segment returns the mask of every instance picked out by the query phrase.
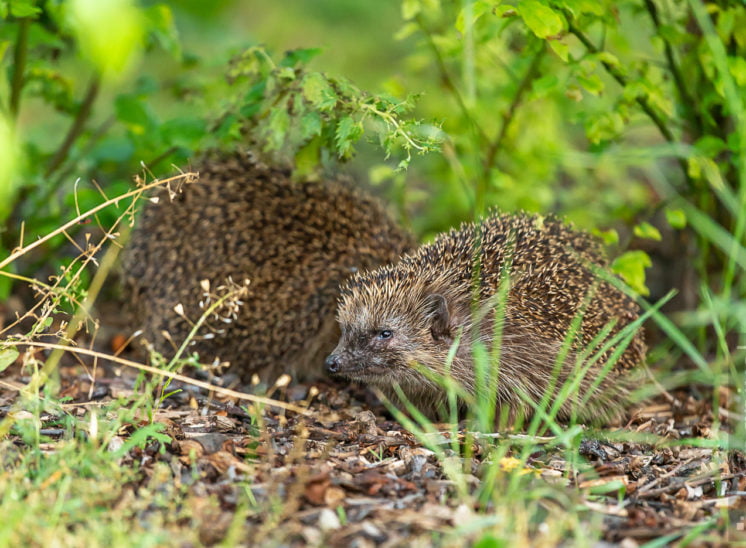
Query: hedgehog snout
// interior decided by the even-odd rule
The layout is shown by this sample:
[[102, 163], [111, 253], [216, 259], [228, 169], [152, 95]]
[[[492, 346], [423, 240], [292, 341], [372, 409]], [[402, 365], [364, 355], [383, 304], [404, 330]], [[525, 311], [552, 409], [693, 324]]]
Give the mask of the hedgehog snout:
[[328, 373], [333, 374], [338, 373], [340, 367], [340, 363], [339, 356], [333, 353], [326, 358], [325, 363], [326, 368]]

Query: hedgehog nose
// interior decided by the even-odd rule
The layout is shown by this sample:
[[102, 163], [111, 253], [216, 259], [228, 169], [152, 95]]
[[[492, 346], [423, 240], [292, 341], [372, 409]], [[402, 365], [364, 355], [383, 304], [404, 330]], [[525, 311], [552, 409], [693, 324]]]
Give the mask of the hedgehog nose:
[[338, 372], [339, 368], [339, 359], [337, 355], [331, 354], [326, 358], [325, 363], [326, 368], [329, 373], [334, 374]]

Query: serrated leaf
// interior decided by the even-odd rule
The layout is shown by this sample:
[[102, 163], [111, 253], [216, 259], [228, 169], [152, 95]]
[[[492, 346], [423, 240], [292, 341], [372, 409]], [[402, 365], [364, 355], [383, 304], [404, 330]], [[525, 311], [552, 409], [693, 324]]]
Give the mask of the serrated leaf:
[[633, 232], [635, 236], [646, 239], [649, 239], [657, 241], [661, 241], [662, 237], [658, 229], [649, 223], [644, 222], [637, 225], [633, 228]]
[[335, 133], [335, 138], [338, 155], [343, 158], [348, 157], [351, 153], [353, 143], [361, 136], [363, 131], [362, 124], [350, 116], [346, 116], [339, 121]]
[[528, 27], [538, 38], [545, 38], [559, 35], [564, 29], [564, 24], [562, 18], [551, 8], [545, 4], [536, 0], [523, 0], [515, 6], [517, 10]]
[[612, 270], [623, 278], [628, 285], [639, 294], [645, 296], [649, 296], [649, 291], [645, 283], [646, 278], [645, 273], [645, 269], [652, 266], [652, 262], [648, 254], [640, 250], [629, 251], [616, 258], [611, 265]]
[[323, 111], [333, 109], [337, 102], [337, 95], [325, 77], [319, 73], [313, 72], [305, 75], [302, 84], [303, 96], [308, 102], [316, 108]]
[[686, 216], [684, 211], [680, 209], [675, 209], [667, 208], [664, 210], [667, 221], [671, 227], [677, 229], [682, 229], [686, 227], [687, 221]]
[[314, 136], [320, 135], [322, 130], [322, 121], [320, 115], [315, 111], [309, 111], [300, 118], [300, 130], [301, 138], [305, 140]]
[[279, 106], [272, 109], [269, 116], [267, 128], [267, 150], [280, 150], [285, 142], [286, 135], [290, 125], [290, 118], [286, 109], [286, 105], [283, 101]]
[[285, 57], [280, 61], [279, 66], [293, 68], [300, 64], [305, 65], [315, 57], [322, 53], [322, 48], [302, 48], [300, 49], [290, 50], [285, 53]]
[[19, 352], [14, 348], [11, 347], [0, 350], [0, 373], [6, 369], [15, 362], [19, 355]]

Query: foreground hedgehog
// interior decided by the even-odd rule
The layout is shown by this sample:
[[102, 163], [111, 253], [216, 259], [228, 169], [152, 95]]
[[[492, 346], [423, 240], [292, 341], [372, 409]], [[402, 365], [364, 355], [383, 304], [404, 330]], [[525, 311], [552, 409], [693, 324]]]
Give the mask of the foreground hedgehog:
[[308, 376], [320, 371], [324, 359], [340, 335], [334, 316], [341, 281], [359, 269], [369, 269], [394, 260], [414, 245], [408, 234], [393, 222], [376, 200], [339, 182], [292, 182], [288, 171], [269, 167], [243, 155], [213, 159], [199, 167], [199, 182], [186, 185], [171, 201], [166, 191], [159, 192], [157, 203], [148, 203], [138, 221], [123, 259], [124, 294], [134, 309], [135, 327], [143, 329], [143, 337], [165, 356], [171, 357], [208, 306], [234, 288], [238, 297], [229, 299], [208, 319], [187, 350], [198, 352], [202, 362], [227, 361], [247, 381], [256, 372], [268, 380], [284, 372]]
[[[561, 403], [557, 416], [564, 421], [574, 414], [582, 420], [603, 421], [616, 420], [623, 415], [630, 382], [628, 372], [644, 361], [646, 349], [641, 332], [637, 332], [608, 372], [601, 372], [616, 346], [606, 350], [594, 365], [588, 360], [610, 337], [639, 316], [636, 302], [595, 273], [608, 267], [599, 241], [587, 234], [573, 230], [556, 219], [522, 215], [495, 215], [478, 224], [465, 225], [440, 237], [394, 264], [352, 277], [343, 288], [338, 311], [342, 334], [338, 345], [325, 362], [330, 373], [380, 387], [390, 395], [394, 395], [393, 385], [398, 382], [406, 397], [431, 416], [446, 399], [440, 385], [418, 370], [417, 364], [443, 376], [449, 352], [457, 344], [449, 374], [472, 394], [477, 386], [472, 342], [479, 340], [491, 351], [497, 326], [502, 330], [497, 371], [491, 371], [496, 381], [497, 417], [502, 413], [511, 419], [532, 414], [533, 407], [552, 385], [555, 394], [564, 383], [578, 380], [578, 388]], [[582, 321], [569, 345], [563, 343], [582, 308]], [[600, 330], [612, 322], [611, 334], [589, 347]], [[588, 373], [581, 378], [577, 368], [589, 367]], [[502, 283], [509, 283], [509, 291], [499, 291]], [[564, 360], [557, 359], [561, 351], [566, 351]]]

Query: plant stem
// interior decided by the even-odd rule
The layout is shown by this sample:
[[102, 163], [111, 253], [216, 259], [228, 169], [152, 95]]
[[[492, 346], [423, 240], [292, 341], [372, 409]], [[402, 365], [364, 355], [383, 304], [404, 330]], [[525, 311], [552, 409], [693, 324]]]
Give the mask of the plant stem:
[[[649, 103], [647, 98], [638, 96], [635, 100], [642, 109], [656, 126], [666, 141], [670, 143], [676, 143], [677, 141], [669, 128], [661, 117]], [[571, 22], [568, 15], [568, 31], [577, 37], [580, 42], [584, 45], [589, 52], [596, 54], [600, 52], [593, 44], [587, 36]], [[606, 61], [601, 62], [605, 69], [623, 88], [628, 84], [627, 78], [623, 75], [619, 69]], [[683, 159], [679, 158], [678, 163], [682, 171], [688, 187], [691, 191], [695, 188], [695, 184], [688, 171], [687, 162]]]
[[161, 185], [165, 185], [178, 180], [182, 180], [186, 183], [196, 181], [198, 174], [189, 172], [165, 179], [157, 180], [153, 182], [106, 201], [79, 215], [45, 236], [37, 239], [32, 243], [22, 248], [15, 251], [8, 257], [0, 262], [0, 270], [28, 252], [71, 227], [76, 225], [88, 217], [109, 206], [132, 196], [138, 195], [150, 189]]
[[474, 118], [464, 100], [461, 94], [450, 76], [440, 51], [434, 41], [421, 16], [417, 16], [416, 20], [418, 25], [427, 39], [428, 44], [434, 55], [442, 81], [445, 86], [454, 97], [463, 115], [475, 129], [482, 143], [488, 140], [484, 131]]
[[672, 47], [670, 43], [660, 32], [661, 24], [657, 8], [653, 0], [644, 0], [648, 12], [659, 36], [661, 37], [664, 45], [664, 53], [666, 57], [668, 65], [681, 100], [681, 104], [689, 119], [694, 123], [696, 131], [698, 135], [702, 135], [702, 123], [697, 111], [694, 108], [694, 102], [687, 90], [683, 77], [679, 68], [675, 61]]
[[14, 50], [13, 67], [13, 73], [11, 83], [11, 93], [9, 105], [9, 111], [11, 120], [16, 121], [19, 112], [21, 92], [25, 83], [25, 69], [28, 45], [28, 32], [30, 21], [27, 17], [19, 20], [18, 33]]
[[60, 147], [50, 161], [45, 174], [48, 178], [65, 160], [72, 146], [83, 130], [92, 110], [92, 106], [98, 94], [100, 82], [99, 77], [95, 75], [88, 87], [87, 91], [76, 116], [67, 134]]
[[502, 146], [509, 127], [515, 116], [516, 111], [524, 94], [535, 77], [537, 73], [540, 62], [546, 49], [542, 47], [534, 56], [528, 69], [519, 83], [514, 96], [508, 108], [502, 115], [502, 125], [496, 137], [490, 144], [486, 152], [483, 166], [484, 178], [487, 180], [492, 169], [493, 169], [496, 157]]
[[[657, 127], [667, 142], [676, 142], [672, 133], [661, 118], [644, 97], [637, 97], [636, 101]], [[601, 51], [594, 46], [588, 37], [579, 29], [570, 22], [568, 22], [568, 28], [569, 32], [576, 36], [590, 53], [596, 54]], [[606, 61], [602, 61], [602, 64], [607, 71], [622, 87], [626, 86], [628, 82], [625, 76], [615, 67]]]

